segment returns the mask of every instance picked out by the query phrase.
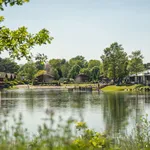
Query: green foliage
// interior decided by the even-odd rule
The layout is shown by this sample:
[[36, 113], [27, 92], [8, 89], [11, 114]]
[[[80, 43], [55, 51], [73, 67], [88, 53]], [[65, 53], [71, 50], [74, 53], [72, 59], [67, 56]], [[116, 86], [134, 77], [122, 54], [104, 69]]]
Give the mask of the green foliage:
[[46, 55], [38, 53], [35, 58], [36, 62], [35, 61], [36, 67], [38, 70], [44, 70], [45, 68], [44, 69], [45, 65], [45, 64], [47, 60], [48, 59]]
[[144, 70], [143, 59], [143, 57], [141, 53], [141, 51], [137, 50], [138, 51], [133, 51], [131, 55], [129, 56], [130, 58], [129, 62], [128, 69], [130, 73], [131, 74], [135, 74], [133, 73], [137, 74], [139, 72], [140, 72]]
[[90, 60], [88, 63], [88, 68], [91, 69], [96, 66], [99, 67], [100, 67], [100, 61], [98, 60]]
[[5, 59], [0, 58], [0, 72], [13, 73], [14, 73], [18, 72], [19, 68], [20, 68], [18, 64], [12, 60], [8, 58], [3, 58]]
[[71, 68], [75, 65], [81, 66], [79, 67], [81, 68], [86, 68], [87, 66], [87, 62], [83, 56], [77, 56], [73, 58], [72, 58], [69, 60], [69, 64]]
[[92, 130], [88, 129], [85, 123], [83, 122], [78, 122], [74, 134], [72, 128], [75, 121], [75, 120], [71, 119], [67, 120], [65, 124], [61, 124], [63, 121], [61, 117], [59, 118], [59, 122], [61, 122], [57, 125], [57, 128], [54, 127], [55, 122], [53, 114], [55, 113], [47, 111], [47, 114], [49, 114], [49, 126], [45, 123], [39, 127], [36, 135], [32, 136], [32, 138], [30, 138], [31, 134], [27, 131], [29, 130], [23, 128], [23, 123], [22, 116], [21, 114], [17, 120], [15, 117], [13, 118], [14, 122], [12, 127], [8, 126], [9, 122], [6, 119], [0, 122], [0, 149], [7, 150], [26, 150], [24, 149], [33, 150], [47, 150], [51, 149], [56, 150], [88, 150], [86, 149], [93, 150], [97, 149], [101, 150], [110, 149], [111, 144], [109, 139], [103, 134], [101, 134]]
[[[88, 128], [85, 122], [77, 122], [71, 118], [64, 122], [63, 118], [59, 116], [58, 124], [56, 124], [54, 114], [52, 111], [47, 110], [46, 112], [49, 117], [49, 124], [44, 123], [44, 124], [39, 126], [37, 131], [35, 135], [31, 135], [27, 129], [23, 127], [23, 121], [21, 113], [18, 118], [12, 117], [14, 122], [12, 126], [9, 126], [9, 121], [5, 118], [0, 121], [0, 149], [7, 150], [47, 150], [51, 149], [56, 150], [136, 150], [146, 150], [150, 149], [150, 133], [149, 129], [150, 127], [150, 123], [146, 117], [141, 117], [141, 119], [134, 129], [132, 135], [121, 135], [118, 137], [113, 138], [108, 136], [108, 132], [100, 133]], [[74, 127], [75, 122], [76, 122], [76, 126]]]
[[50, 44], [53, 38], [49, 36], [49, 31], [45, 29], [43, 29], [36, 34], [34, 34], [28, 33], [27, 28], [25, 27], [20, 27], [16, 30], [10, 30], [9, 28], [3, 27], [2, 27], [0, 31], [0, 52], [2, 52], [6, 50], [9, 52], [10, 57], [20, 59], [23, 57], [24, 57], [29, 60], [31, 57], [30, 52], [31, 48], [32, 48], [37, 45], [40, 45], [48, 43]]
[[65, 64], [61, 65], [62, 76], [65, 78], [69, 77], [68, 76], [69, 70], [69, 65], [67, 61]]
[[39, 70], [35, 75], [35, 77], [42, 75], [42, 74], [46, 74], [46, 71], [44, 70]]
[[82, 68], [80, 71], [80, 73], [87, 75], [89, 77], [90, 77], [91, 73], [89, 69], [90, 68]]
[[53, 75], [55, 80], [58, 80], [60, 76], [59, 75], [58, 70], [53, 68], [52, 71], [52, 75]]
[[29, 80], [32, 84], [35, 78], [35, 76], [37, 72], [38, 71], [34, 62], [31, 61], [27, 63], [21, 67], [19, 72], [18, 75], [20, 78], [24, 77], [24, 80]]
[[29, 2], [29, 0], [0, 0], [0, 10], [4, 10], [4, 6], [9, 6], [7, 5], [11, 6], [18, 5], [22, 5], [26, 2]]
[[[0, 28], [0, 53], [4, 51], [8, 51], [10, 56], [10, 57], [20, 59], [24, 56], [27, 60], [31, 59], [31, 51], [29, 51], [37, 45], [42, 46], [40, 45], [46, 44], [50, 44], [53, 39], [53, 37], [51, 37], [49, 31], [45, 29], [40, 30], [38, 33], [34, 34], [28, 32], [27, 27], [21, 26], [23, 27], [20, 27], [16, 30], [11, 30], [5, 26], [1, 27]], [[21, 5], [25, 2], [27, 2], [30, 0], [0, 0], [0, 10], [4, 10], [4, 6], [6, 6], [9, 4], [10, 6], [17, 5]], [[2, 16], [0, 16], [0, 22], [4, 21], [4, 17]]]
[[98, 81], [100, 76], [100, 68], [97, 66], [93, 67], [91, 70], [91, 74], [90, 72], [91, 76], [91, 80], [96, 81]]
[[121, 79], [127, 75], [127, 70], [128, 58], [126, 52], [124, 52], [124, 50], [122, 46], [117, 43], [112, 43], [110, 46], [105, 49], [104, 50], [104, 55], [101, 56], [102, 61], [103, 63], [104, 75], [108, 77], [113, 79], [114, 81], [115, 83], [116, 81], [116, 79]]
[[146, 114], [145, 118], [143, 115], [141, 118], [139, 122], [137, 123], [135, 128], [134, 129], [132, 134], [130, 135], [132, 136], [123, 136], [119, 139], [119, 143], [118, 144], [121, 150], [149, 150], [150, 148], [150, 122], [148, 121], [148, 117]]
[[74, 78], [79, 74], [80, 70], [81, 69], [79, 65], [74, 65], [70, 70], [68, 76], [70, 78], [76, 79]]

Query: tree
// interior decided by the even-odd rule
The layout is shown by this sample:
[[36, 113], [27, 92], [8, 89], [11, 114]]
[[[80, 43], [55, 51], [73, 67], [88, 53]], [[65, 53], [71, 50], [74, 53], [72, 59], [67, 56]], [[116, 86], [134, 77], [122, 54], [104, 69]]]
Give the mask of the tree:
[[4, 6], [9, 6], [7, 5], [11, 6], [18, 5], [22, 5], [26, 2], [29, 2], [29, 0], [0, 0], [0, 10], [4, 11], [2, 10], [4, 10]]
[[49, 63], [52, 67], [52, 68], [57, 70], [59, 77], [60, 77], [64, 76], [62, 74], [62, 64], [63, 66], [66, 62], [66, 60], [64, 59], [51, 59], [50, 61], [49, 59]]
[[81, 67], [78, 65], [74, 65], [70, 70], [68, 76], [70, 78], [76, 79], [74, 78], [79, 74]]
[[100, 61], [98, 60], [90, 60], [88, 63], [88, 68], [90, 69], [96, 66], [99, 67], [100, 67]]
[[53, 68], [52, 69], [52, 75], [53, 75], [55, 80], [58, 80], [60, 77], [57, 69]]
[[[45, 29], [43, 29], [37, 33], [35, 34], [29, 33], [27, 29], [27, 27], [20, 27], [16, 30], [11, 30], [8, 28], [4, 26], [2, 27], [0, 27], [0, 53], [4, 51], [8, 51], [10, 56], [10, 57], [20, 59], [24, 56], [27, 60], [31, 59], [31, 51], [29, 51], [37, 45], [40, 45], [49, 43], [50, 44], [53, 39], [53, 37], [51, 37], [49, 31]], [[10, 5], [10, 6], [17, 5], [21, 5], [25, 2], [27, 2], [30, 0], [0, 0], [0, 11], [3, 11], [5, 6]], [[3, 16], [0, 16], [0, 23], [5, 20]]]
[[35, 63], [38, 70], [44, 70], [45, 64], [48, 58], [45, 54], [42, 54], [38, 53], [35, 58], [36, 62]]
[[89, 78], [90, 76], [90, 72], [89, 68], [82, 68], [80, 71], [80, 73], [87, 75]]
[[103, 70], [105, 74], [104, 75], [108, 77], [113, 79], [115, 84], [117, 78], [117, 80], [122, 80], [127, 74], [127, 67], [128, 59], [127, 54], [124, 50], [122, 46], [115, 42], [110, 45], [110, 47], [108, 47], [105, 49], [104, 50], [104, 55], [101, 56], [101, 57], [103, 64]]
[[69, 69], [69, 63], [67, 62], [61, 66], [62, 75], [65, 79], [66, 78], [68, 77]]
[[136, 50], [138, 51], [133, 51], [131, 55], [128, 57], [130, 58], [129, 62], [128, 69], [130, 73], [130, 74], [134, 74], [134, 72], [137, 76], [137, 73], [143, 71], [144, 70], [143, 57], [144, 59], [143, 55], [142, 55], [140, 50]]
[[5, 59], [0, 58], [0, 72], [14, 73], [17, 73], [19, 69], [20, 68], [18, 64], [12, 60], [8, 58], [3, 58]]
[[35, 76], [38, 71], [34, 62], [30, 61], [29, 62], [22, 66], [20, 70], [18, 75], [20, 76], [24, 76], [24, 79], [27, 80], [28, 80], [33, 83], [33, 82], [35, 78]]
[[74, 66], [75, 65], [79, 65], [81, 69], [82, 68], [86, 68], [87, 66], [87, 62], [83, 56], [77, 56], [75, 57], [70, 59], [69, 62], [70, 68]]
[[96, 66], [92, 68], [91, 71], [91, 78], [94, 82], [95, 79], [96, 81], [99, 80], [100, 74], [100, 68], [97, 66]]

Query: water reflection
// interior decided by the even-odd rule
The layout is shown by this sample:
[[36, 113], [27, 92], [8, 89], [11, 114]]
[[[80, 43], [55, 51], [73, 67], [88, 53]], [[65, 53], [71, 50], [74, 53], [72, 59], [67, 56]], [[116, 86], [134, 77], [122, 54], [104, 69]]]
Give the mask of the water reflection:
[[55, 111], [56, 116], [60, 115], [65, 118], [67, 118], [71, 116], [77, 119], [83, 118], [87, 122], [90, 127], [95, 129], [99, 131], [106, 130], [110, 131], [112, 134], [115, 134], [129, 130], [138, 122], [139, 122], [140, 116], [146, 113], [150, 114], [149, 110], [150, 106], [150, 93], [102, 93], [98, 94], [97, 92], [93, 93], [75, 92], [71, 92], [60, 90], [39, 89], [35, 90], [18, 90], [2, 91], [0, 98], [0, 118], [4, 117], [3, 112], [7, 112], [9, 117], [13, 114], [23, 113], [24, 119], [26, 126], [32, 130], [34, 130], [37, 125], [43, 123], [42, 118], [45, 117], [45, 110], [48, 109]]

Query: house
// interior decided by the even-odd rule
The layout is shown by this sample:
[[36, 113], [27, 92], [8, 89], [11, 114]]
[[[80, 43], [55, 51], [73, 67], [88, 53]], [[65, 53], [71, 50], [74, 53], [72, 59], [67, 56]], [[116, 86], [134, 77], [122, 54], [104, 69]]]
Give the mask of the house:
[[88, 82], [89, 81], [89, 77], [87, 75], [83, 74], [80, 74], [76, 76], [75, 81], [79, 83], [82, 82]]
[[35, 80], [39, 83], [49, 83], [54, 80], [54, 77], [48, 74], [44, 73], [42, 74], [38, 76], [37, 76]]
[[150, 69], [149, 69], [147, 70], [146, 70], [137, 74], [128, 75], [130, 76], [127, 78], [127, 80], [128, 82], [133, 83], [140, 84], [149, 85], [150, 87]]
[[5, 83], [4, 80], [6, 79], [10, 81], [14, 80], [15, 78], [16, 80], [16, 75], [11, 73], [0, 72], [0, 88], [3, 88]]

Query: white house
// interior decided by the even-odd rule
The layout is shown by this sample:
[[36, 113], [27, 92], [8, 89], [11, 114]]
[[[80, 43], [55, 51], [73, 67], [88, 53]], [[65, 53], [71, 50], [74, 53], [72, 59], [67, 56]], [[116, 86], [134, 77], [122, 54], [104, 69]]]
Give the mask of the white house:
[[139, 84], [150, 85], [150, 69], [146, 70], [137, 74], [135, 74], [129, 75], [129, 78], [128, 79], [130, 83], [135, 83]]

